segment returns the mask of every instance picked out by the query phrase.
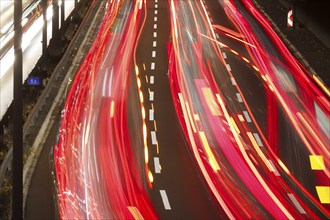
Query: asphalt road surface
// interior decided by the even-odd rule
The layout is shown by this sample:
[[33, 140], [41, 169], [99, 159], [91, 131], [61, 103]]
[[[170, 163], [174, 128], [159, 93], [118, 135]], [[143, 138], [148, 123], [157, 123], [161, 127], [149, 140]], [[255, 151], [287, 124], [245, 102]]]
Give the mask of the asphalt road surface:
[[[147, 19], [140, 39], [138, 43], [137, 54], [137, 63], [141, 72], [142, 86], [145, 97], [149, 97], [151, 91], [153, 95], [153, 99], [147, 98], [146, 103], [147, 113], [151, 108], [154, 113], [148, 114], [148, 130], [155, 131], [159, 149], [158, 153], [154, 146], [150, 157], [159, 159], [161, 166], [161, 173], [156, 173], [154, 177], [154, 186], [151, 192], [152, 200], [155, 207], [161, 218], [166, 219], [219, 219], [224, 216], [221, 210], [217, 209], [211, 196], [195, 165], [185, 137], [180, 127], [174, 106], [169, 85], [168, 72], [168, 62], [167, 45], [170, 36], [169, 13], [166, 1], [159, 0], [158, 4], [153, 1], [147, 1]], [[169, 200], [170, 209], [166, 207], [160, 193], [161, 189], [165, 191]], [[152, 159], [150, 167], [154, 167]], [[142, 68], [145, 64], [146, 69]], [[158, 5], [157, 9], [154, 5]]]

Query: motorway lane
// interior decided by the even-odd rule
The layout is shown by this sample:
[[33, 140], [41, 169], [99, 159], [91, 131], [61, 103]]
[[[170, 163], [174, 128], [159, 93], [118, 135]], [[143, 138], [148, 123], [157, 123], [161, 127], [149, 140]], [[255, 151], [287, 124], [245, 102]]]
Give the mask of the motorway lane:
[[[279, 151], [282, 159], [298, 180], [301, 183], [318, 199], [315, 190], [315, 176], [310, 168], [308, 153], [305, 148], [299, 146], [304, 146], [300, 139], [294, 131], [293, 133], [294, 128], [286, 122], [288, 121], [284, 116], [277, 112], [280, 111], [276, 105], [270, 106], [270, 103], [276, 104], [273, 99], [267, 96], [268, 101], [268, 105], [265, 107], [265, 92], [268, 88], [263, 88], [262, 80], [259, 74], [250, 67], [250, 69], [244, 62], [232, 57], [238, 57], [233, 54], [227, 55], [231, 68], [233, 74], [244, 95], [245, 99], [250, 107], [261, 128], [262, 133], [267, 134], [268, 138], [271, 137], [271, 133], [279, 133], [273, 138], [278, 140], [273, 140], [271, 147], [273, 147], [275, 151]], [[272, 43], [268, 38], [265, 38], [265, 34], [256, 23], [249, 20], [249, 23], [253, 25], [254, 30], [259, 30], [257, 33], [262, 35], [258, 37], [262, 38], [263, 47], [268, 50], [275, 57], [279, 57], [279, 52], [273, 49], [275, 48]], [[278, 114], [283, 117], [279, 117], [278, 121], [275, 119], [275, 130], [268, 128], [268, 131], [264, 123], [259, 123], [270, 112], [276, 116]], [[217, 17], [220, 9], [214, 10], [216, 6], [214, 1], [206, 1], [206, 4], [209, 6], [212, 17]], [[308, 202], [311, 208], [320, 216], [325, 215], [316, 210], [314, 205]], [[218, 24], [227, 25], [223, 20], [214, 19], [214, 23]], [[284, 177], [290, 186], [295, 190], [296, 187], [291, 181]], [[244, 47], [237, 52], [244, 54]], [[224, 37], [220, 35], [221, 42], [223, 42]], [[228, 90], [226, 90], [226, 95], [234, 97], [234, 95], [228, 95]], [[228, 45], [231, 47], [236, 42], [233, 42]], [[257, 114], [253, 109], [260, 110]], [[279, 149], [276, 149], [276, 146], [283, 146]], [[231, 101], [227, 96], [227, 103]], [[268, 125], [274, 121], [267, 121]], [[279, 125], [278, 131], [276, 126], [277, 122]], [[297, 193], [303, 197], [302, 193]], [[258, 103], [259, 99], [263, 102]], [[220, 83], [219, 85], [220, 89], [222, 87]], [[217, 10], [217, 14], [213, 12]], [[242, 7], [239, 8], [243, 11]], [[260, 115], [264, 115], [261, 118]], [[223, 49], [225, 52], [226, 48]], [[283, 60], [281, 57], [278, 58]]]
[[[270, 214], [280, 218], [284, 218], [281, 207], [276, 205], [279, 201], [275, 198], [273, 193], [261, 178], [251, 162], [247, 134], [243, 134], [244, 140], [238, 135], [237, 127], [232, 127], [237, 116], [230, 117], [223, 101], [223, 96], [237, 97], [233, 91], [236, 84], [228, 76], [226, 81], [231, 81], [232, 85], [220, 93], [214, 84], [211, 74], [224, 74], [219, 63], [222, 59], [214, 40], [215, 36], [210, 21], [206, 16], [205, 7], [202, 2], [194, 2], [171, 1], [172, 9], [172, 26], [174, 30], [172, 34], [176, 68], [170, 73], [173, 78], [173, 96], [178, 96], [184, 117], [183, 126], [188, 128], [186, 134], [189, 138], [194, 155], [209, 185], [219, 204], [226, 212], [229, 218], [265, 218]], [[190, 38], [191, 33], [198, 33], [197, 38]], [[241, 108], [240, 103], [233, 103], [235, 108]], [[249, 116], [246, 111], [244, 115], [248, 123]], [[226, 64], [226, 68], [230, 73], [230, 67]], [[249, 131], [250, 137], [254, 138]]]
[[56, 115], [53, 115], [54, 119], [54, 124], [50, 131], [41, 153], [34, 172], [32, 177], [29, 189], [26, 200], [25, 213], [24, 219], [59, 219], [58, 212], [55, 202], [55, 193], [54, 178], [51, 173], [53, 169], [51, 154], [50, 153], [56, 141], [57, 136], [59, 128], [60, 117], [61, 113]]
[[[147, 2], [147, 19], [141, 37], [139, 41], [136, 55], [137, 59], [137, 64], [141, 73], [142, 89], [145, 99], [145, 106], [147, 114], [149, 138], [150, 159], [150, 165], [154, 178], [153, 188], [150, 191], [153, 203], [161, 219], [217, 219], [225, 217], [221, 211], [217, 209], [210, 194], [208, 192], [205, 184], [202, 180], [189, 151], [185, 137], [180, 128], [170, 91], [168, 75], [167, 43], [169, 39], [170, 32], [169, 21], [169, 12], [165, 0], [155, 0]], [[165, 192], [170, 206], [166, 206], [161, 194]], [[154, 170], [155, 164], [153, 164], [159, 160], [161, 167], [160, 171]], [[156, 140], [154, 140], [152, 131], [155, 131]]]
[[[225, 91], [226, 92], [232, 90], [233, 83], [232, 79], [238, 84], [249, 106], [251, 111], [255, 118], [263, 133], [267, 132], [266, 120], [267, 106], [265, 92], [261, 76], [255, 70], [251, 64], [243, 60], [242, 57], [249, 58], [249, 54], [243, 42], [238, 41], [240, 40], [245, 40], [245, 37], [239, 37], [238, 40], [231, 34], [231, 32], [222, 31], [216, 27], [215, 29], [216, 35], [220, 43], [225, 46], [221, 46], [222, 55], [225, 60], [230, 60], [229, 65], [233, 78], [228, 78], [225, 74], [221, 74], [227, 71], [225, 64], [221, 64], [220, 71], [214, 74], [215, 79], [221, 91]], [[233, 22], [229, 19], [221, 5], [216, 1], [205, 1], [208, 11], [215, 27], [219, 25], [232, 31], [236, 34], [242, 36]], [[230, 106], [229, 110], [236, 114], [242, 111], [240, 108], [236, 109], [236, 102], [239, 101], [236, 92], [232, 95], [225, 95], [226, 103]], [[239, 50], [239, 55], [235, 54]]]
[[[278, 126], [279, 154], [284, 163], [298, 181], [301, 184], [311, 193], [316, 200], [320, 200], [315, 187], [316, 185], [329, 185], [329, 177], [322, 180], [319, 179], [315, 170], [311, 169], [311, 164], [310, 157], [312, 154], [308, 149], [306, 144], [303, 140], [303, 137], [311, 138], [311, 140], [316, 137], [309, 137], [305, 134], [304, 136], [299, 135], [295, 127], [289, 122], [287, 114], [283, 112], [283, 108], [278, 102], [277, 106]], [[308, 116], [306, 117], [312, 116], [316, 123], [317, 119], [317, 115], [314, 113], [315, 109], [314, 104], [318, 100], [314, 98], [305, 98], [312, 96], [307, 92], [312, 89], [308, 87], [304, 87], [297, 77], [293, 74], [296, 69], [289, 74], [285, 76], [287, 81], [291, 83], [292, 87], [288, 89], [288, 93], [291, 99], [290, 101], [298, 106], [298, 111]], [[284, 67], [294, 68], [292, 63], [288, 62], [284, 55], [280, 53], [280, 49], [270, 45], [274, 44], [261, 27], [256, 21], [237, 0], [236, 2], [239, 9], [253, 27], [257, 37], [270, 55], [272, 59], [277, 58], [280, 62], [284, 62]], [[309, 200], [307, 203], [319, 216], [323, 216], [325, 213], [320, 213], [315, 204]], [[323, 134], [316, 131], [317, 138], [322, 138]], [[293, 189], [297, 187], [296, 184], [288, 182]], [[298, 191], [301, 198], [305, 197], [304, 193]], [[326, 158], [327, 153], [318, 153]], [[324, 120], [329, 122], [329, 118], [324, 118]], [[326, 99], [323, 104], [327, 103]], [[284, 74], [287, 69], [282, 72]], [[318, 149], [316, 145], [315, 150]], [[325, 203], [322, 204], [326, 207]]]

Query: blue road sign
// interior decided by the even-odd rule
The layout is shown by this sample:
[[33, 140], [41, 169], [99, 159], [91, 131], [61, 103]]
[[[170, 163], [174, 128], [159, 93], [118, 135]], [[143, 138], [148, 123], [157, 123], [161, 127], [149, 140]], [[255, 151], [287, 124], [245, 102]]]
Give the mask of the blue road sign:
[[28, 77], [28, 82], [27, 80], [28, 85], [40, 85], [40, 78], [38, 77]]

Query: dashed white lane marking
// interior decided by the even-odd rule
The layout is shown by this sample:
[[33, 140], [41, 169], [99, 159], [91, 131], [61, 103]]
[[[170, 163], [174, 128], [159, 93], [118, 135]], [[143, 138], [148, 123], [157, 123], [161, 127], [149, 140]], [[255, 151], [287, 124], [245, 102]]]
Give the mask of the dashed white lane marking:
[[157, 37], [157, 32], [153, 32], [153, 37], [157, 38], [155, 37]]
[[289, 193], [288, 195], [291, 200], [297, 209], [301, 214], [306, 214], [306, 212], [294, 196], [294, 195]]
[[153, 41], [153, 47], [156, 47], [157, 46], [157, 42], [155, 41]]
[[156, 10], [155, 9], [154, 14], [158, 14], [158, 10]]
[[154, 26], [154, 29], [157, 29], [157, 24], [154, 24], [153, 28]]
[[219, 34], [217, 32], [216, 34], [216, 38], [220, 38]]
[[158, 4], [155, 4], [155, 8], [158, 8]]
[[160, 192], [164, 206], [165, 210], [171, 210], [171, 209], [167, 195], [165, 190], [160, 190]]
[[227, 59], [226, 53], [224, 51], [223, 54], [224, 59]]
[[247, 111], [243, 111], [243, 113], [247, 122], [251, 122], [251, 119]]
[[149, 99], [150, 101], [154, 101], [154, 93], [155, 92], [151, 91], [149, 93]]
[[154, 18], [154, 22], [156, 22], [158, 18], [155, 16]]
[[236, 82], [234, 78], [232, 77], [230, 78], [231, 80], [232, 85], [236, 85]]
[[272, 172], [274, 172], [275, 176], [280, 176], [280, 174], [276, 168], [272, 160], [268, 159], [268, 161], [270, 165], [272, 168]]
[[156, 4], [158, 1], [159, 0], [155, 0]]
[[231, 72], [231, 68], [229, 64], [226, 64], [226, 66], [229, 72], [230, 70]]
[[237, 98], [239, 102], [243, 102], [242, 98], [240, 94], [241, 93], [236, 93]]
[[151, 131], [151, 139], [152, 145], [156, 145], [157, 143], [156, 132], [155, 131]]
[[149, 109], [149, 121], [153, 121], [154, 119], [154, 109]]
[[161, 173], [161, 169], [159, 159], [158, 157], [154, 157], [154, 163], [155, 169], [155, 173]]
[[154, 76], [150, 76], [150, 84], [154, 84]]
[[258, 146], [262, 147], [263, 145], [261, 140], [258, 134], [259, 133], [253, 133], [254, 136], [257, 142]]
[[152, 51], [152, 56], [153, 58], [156, 57], [156, 51]]
[[153, 61], [151, 64], [151, 70], [154, 70], [155, 68], [155, 63]]

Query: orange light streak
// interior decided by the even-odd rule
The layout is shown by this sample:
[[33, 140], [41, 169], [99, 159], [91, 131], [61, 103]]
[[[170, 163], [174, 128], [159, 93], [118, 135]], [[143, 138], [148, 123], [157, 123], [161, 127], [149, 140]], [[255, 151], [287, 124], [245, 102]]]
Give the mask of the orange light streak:
[[244, 118], [241, 114], [238, 114], [238, 117], [241, 122], [244, 122], [245, 121]]
[[203, 146], [207, 154], [209, 161], [209, 162], [211, 166], [214, 171], [218, 171], [220, 170], [220, 166], [219, 166], [209, 145], [206, 137], [204, 132], [203, 131], [199, 131], [199, 135], [203, 144]]
[[229, 50], [236, 55], [240, 54], [239, 53], [232, 49]]
[[194, 133], [196, 133], [196, 129], [194, 121], [193, 121], [191, 112], [189, 106], [188, 102], [185, 102], [187, 111], [188, 113], [189, 118], [191, 126], [192, 126]]
[[321, 87], [328, 97], [330, 97], [330, 91], [328, 89], [321, 81], [317, 76], [313, 74], [313, 78], [320, 87]]
[[242, 58], [245, 62], [250, 63], [250, 62], [246, 57], [242, 57]]
[[237, 125], [232, 117], [230, 117], [230, 122], [232, 126], [230, 127], [234, 127], [235, 130], [237, 134], [240, 134], [240, 131]]
[[143, 216], [142, 215], [139, 211], [135, 206], [129, 206], [127, 207], [134, 218], [136, 220], [144, 220]]
[[[194, 155], [201, 170], [205, 179], [218, 202], [225, 212], [226, 214], [229, 219], [235, 219], [235, 218], [226, 204], [219, 193], [210, 177], [202, 161], [195, 142], [190, 126], [187, 126], [187, 129], [188, 135], [191, 145]], [[184, 103], [185, 102], [181, 93], [178, 94], [178, 95], [181, 105], [184, 118], [186, 122], [187, 125], [188, 123], [188, 118]]]
[[232, 30], [226, 27], [216, 24], [217, 25], [213, 25], [214, 28], [222, 31], [228, 33], [226, 34], [231, 34], [229, 35], [234, 36], [238, 38], [243, 38], [244, 36], [242, 34]]
[[[288, 219], [294, 219], [293, 217], [279, 200], [274, 194], [271, 190], [258, 171], [248, 156], [240, 139], [238, 135], [234, 132], [232, 132], [233, 135], [246, 162], [255, 176], [266, 191], [268, 194], [281, 210]], [[227, 121], [230, 121], [230, 117], [228, 112], [219, 94], [216, 94], [217, 97], [223, 112], [225, 116]]]
[[253, 146], [258, 154], [270, 171], [274, 171], [268, 160], [261, 150], [256, 141], [254, 137], [251, 132], [247, 132], [247, 134], [249, 138], [252, 143]]
[[110, 117], [113, 118], [114, 116], [115, 107], [115, 103], [112, 99], [111, 104], [110, 110], [111, 108], [110, 113]]

